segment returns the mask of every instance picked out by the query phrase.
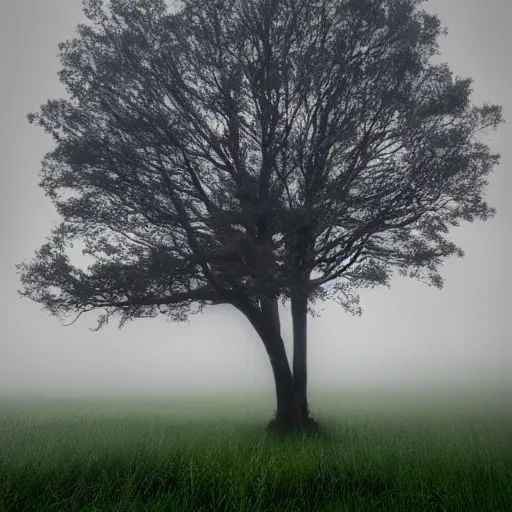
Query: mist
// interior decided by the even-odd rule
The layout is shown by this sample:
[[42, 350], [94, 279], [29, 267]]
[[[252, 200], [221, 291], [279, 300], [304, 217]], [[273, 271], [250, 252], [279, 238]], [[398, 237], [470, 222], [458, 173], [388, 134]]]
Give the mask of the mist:
[[[48, 99], [67, 95], [58, 80], [57, 43], [73, 37], [76, 24], [84, 21], [80, 0], [17, 0], [0, 6], [0, 34], [2, 53], [1, 167], [0, 207], [2, 250], [0, 254], [0, 394], [4, 396], [83, 396], [206, 393], [226, 391], [273, 390], [273, 377], [267, 354], [255, 331], [234, 307], [212, 306], [186, 324], [169, 324], [163, 317], [128, 323], [121, 331], [114, 320], [99, 333], [88, 330], [96, 325], [96, 314], [89, 313], [67, 328], [29, 301], [18, 297], [19, 280], [13, 265], [28, 260], [44, 241], [57, 216], [51, 204], [37, 184], [41, 158], [53, 148], [50, 136], [27, 122], [26, 117]], [[511, 250], [509, 228], [512, 223], [510, 139], [512, 130], [510, 122], [482, 140], [503, 157], [489, 184], [487, 201], [498, 210], [497, 216], [488, 222], [462, 225], [450, 237], [467, 252], [463, 260], [447, 260], [443, 272], [445, 287], [440, 291], [404, 278], [393, 278], [390, 289], [361, 290], [362, 317], [352, 317], [334, 302], [320, 303], [315, 308], [322, 316], [309, 319], [309, 381], [311, 389], [430, 390], [440, 394], [449, 390], [512, 389], [512, 346], [506, 305], [512, 282], [512, 273], [505, 260]], [[486, 3], [475, 0], [432, 1], [425, 4], [425, 9], [437, 13], [450, 32], [441, 41], [441, 60], [449, 63], [455, 74], [474, 77], [473, 103], [487, 101], [502, 105], [507, 120], [512, 102], [510, 95], [512, 38], [509, 34], [509, 3], [505, 0], [492, 0]], [[291, 322], [289, 309], [281, 309], [284, 336], [291, 357]]]

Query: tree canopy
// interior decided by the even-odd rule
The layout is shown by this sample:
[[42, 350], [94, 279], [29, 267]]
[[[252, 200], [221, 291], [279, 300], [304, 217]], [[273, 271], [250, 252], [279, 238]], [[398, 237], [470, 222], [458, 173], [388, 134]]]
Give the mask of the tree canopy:
[[[487, 178], [500, 158], [476, 137], [485, 128], [495, 129], [502, 121], [500, 106], [471, 104], [471, 79], [454, 76], [447, 64], [434, 64], [431, 58], [439, 53], [438, 38], [444, 31], [437, 16], [420, 9], [421, 0], [226, 0], [219, 2], [184, 0], [177, 12], [170, 12], [163, 0], [111, 0], [107, 6], [100, 0], [83, 0], [88, 23], [79, 25], [77, 37], [60, 45], [61, 79], [70, 97], [49, 101], [28, 118], [51, 134], [57, 145], [43, 160], [40, 183], [63, 219], [31, 262], [19, 265], [24, 294], [58, 316], [99, 309], [104, 311], [100, 326], [113, 314], [124, 320], [163, 314], [180, 321], [207, 305], [232, 304], [253, 319], [270, 307], [275, 314], [275, 301], [301, 296], [309, 307], [317, 299], [335, 299], [349, 311], [358, 312], [357, 288], [387, 284], [395, 271], [441, 288], [440, 270], [445, 257], [463, 255], [462, 249], [448, 239], [449, 229], [463, 221], [488, 220], [495, 212], [485, 201]], [[65, 249], [77, 239], [95, 262], [85, 270], [73, 265]]]

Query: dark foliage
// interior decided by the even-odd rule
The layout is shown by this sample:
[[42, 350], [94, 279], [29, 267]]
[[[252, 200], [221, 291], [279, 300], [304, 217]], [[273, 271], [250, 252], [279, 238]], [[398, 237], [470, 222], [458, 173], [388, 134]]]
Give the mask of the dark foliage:
[[[475, 137], [486, 128], [495, 129], [502, 121], [500, 106], [471, 104], [471, 79], [454, 77], [447, 65], [431, 63], [443, 31], [438, 18], [420, 9], [421, 0], [227, 0], [220, 2], [184, 0], [178, 12], [169, 13], [164, 0], [111, 0], [107, 9], [101, 0], [84, 0], [84, 11], [90, 23], [79, 25], [77, 37], [60, 45], [61, 70], [59, 76], [70, 98], [49, 101], [28, 118], [52, 135], [57, 145], [43, 160], [40, 183], [63, 219], [31, 262], [19, 265], [24, 294], [58, 316], [103, 310], [98, 329], [114, 314], [124, 321], [163, 314], [179, 322], [208, 305], [231, 304], [244, 313], [261, 336], [284, 391], [292, 378], [284, 363], [276, 301], [291, 299], [296, 355], [293, 367], [302, 409], [306, 410], [306, 316], [315, 300], [333, 298], [351, 313], [359, 313], [357, 287], [387, 285], [394, 270], [440, 288], [443, 259], [464, 252], [448, 239], [449, 229], [463, 221], [488, 220], [495, 212], [484, 200], [487, 178], [500, 158]], [[72, 264], [65, 249], [77, 240], [96, 261], [85, 270]]]

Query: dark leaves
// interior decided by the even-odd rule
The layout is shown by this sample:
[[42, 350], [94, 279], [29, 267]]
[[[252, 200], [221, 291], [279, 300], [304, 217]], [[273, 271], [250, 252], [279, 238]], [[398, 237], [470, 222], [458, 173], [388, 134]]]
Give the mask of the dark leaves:
[[[350, 312], [359, 313], [356, 287], [388, 285], [394, 270], [440, 288], [442, 281], [439, 271], [444, 258], [463, 252], [445, 237], [459, 221], [487, 220], [495, 211], [484, 201], [486, 178], [500, 159], [475, 138], [481, 130], [496, 128], [503, 120], [499, 105], [471, 105], [471, 79], [454, 77], [447, 65], [433, 65], [428, 60], [438, 51], [437, 38], [443, 32], [438, 18], [419, 9], [419, 0], [343, 0], [271, 2], [226, 0], [221, 3], [186, 0], [180, 12], [170, 15], [163, 0], [113, 0], [107, 9], [101, 0], [84, 0], [84, 11], [91, 24], [78, 26], [78, 37], [59, 46], [62, 66], [59, 76], [71, 99], [51, 100], [26, 118], [52, 135], [57, 147], [44, 158], [40, 183], [65, 221], [31, 263], [19, 265], [25, 294], [55, 314], [105, 309], [104, 321], [116, 313], [124, 320], [163, 313], [182, 321], [192, 311], [191, 304], [233, 303], [243, 296], [256, 305], [261, 297], [286, 298], [296, 288], [308, 289], [310, 300], [335, 298]], [[85, 271], [71, 265], [65, 249], [78, 239], [96, 262]]]

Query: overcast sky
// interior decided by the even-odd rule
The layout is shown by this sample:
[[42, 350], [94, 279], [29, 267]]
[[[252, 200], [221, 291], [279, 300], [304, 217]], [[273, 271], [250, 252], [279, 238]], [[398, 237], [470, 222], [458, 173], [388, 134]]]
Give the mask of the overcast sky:
[[[162, 318], [135, 321], [119, 331], [115, 321], [96, 334], [87, 329], [95, 326], [95, 315], [83, 316], [72, 327], [64, 327], [29, 300], [17, 297], [19, 282], [13, 265], [29, 258], [44, 241], [56, 216], [52, 205], [37, 184], [41, 158], [53, 147], [51, 138], [40, 128], [28, 124], [25, 114], [36, 111], [47, 99], [62, 97], [65, 89], [58, 81], [57, 43], [74, 36], [75, 25], [83, 20], [80, 0], [2, 0], [0, 8], [1, 72], [0, 151], [0, 244], [0, 392], [69, 393], [127, 390], [178, 390], [182, 388], [270, 387], [274, 383], [264, 347], [246, 320], [233, 309], [224, 306], [207, 309], [203, 315], [192, 317], [190, 324], [169, 324]], [[487, 200], [499, 210], [494, 220], [462, 226], [451, 235], [467, 253], [464, 259], [448, 260], [442, 273], [447, 283], [442, 291], [402, 278], [393, 279], [392, 287], [362, 292], [363, 317], [351, 317], [334, 303], [324, 303], [322, 317], [309, 320], [309, 378], [312, 386], [330, 384], [338, 386], [391, 384], [402, 386], [430, 383], [443, 387], [473, 383], [511, 383], [512, 351], [509, 307], [512, 282], [510, 264], [512, 211], [511, 188], [512, 99], [510, 85], [512, 81], [512, 41], [509, 24], [512, 12], [511, 0], [430, 0], [424, 7], [439, 14], [450, 35], [441, 39], [442, 61], [447, 61], [456, 74], [474, 77], [474, 103], [486, 101], [503, 105], [505, 118], [509, 120], [487, 139], [493, 151], [501, 153], [502, 160], [491, 181]], [[284, 335], [289, 345], [291, 329], [289, 311], [283, 311]]]

